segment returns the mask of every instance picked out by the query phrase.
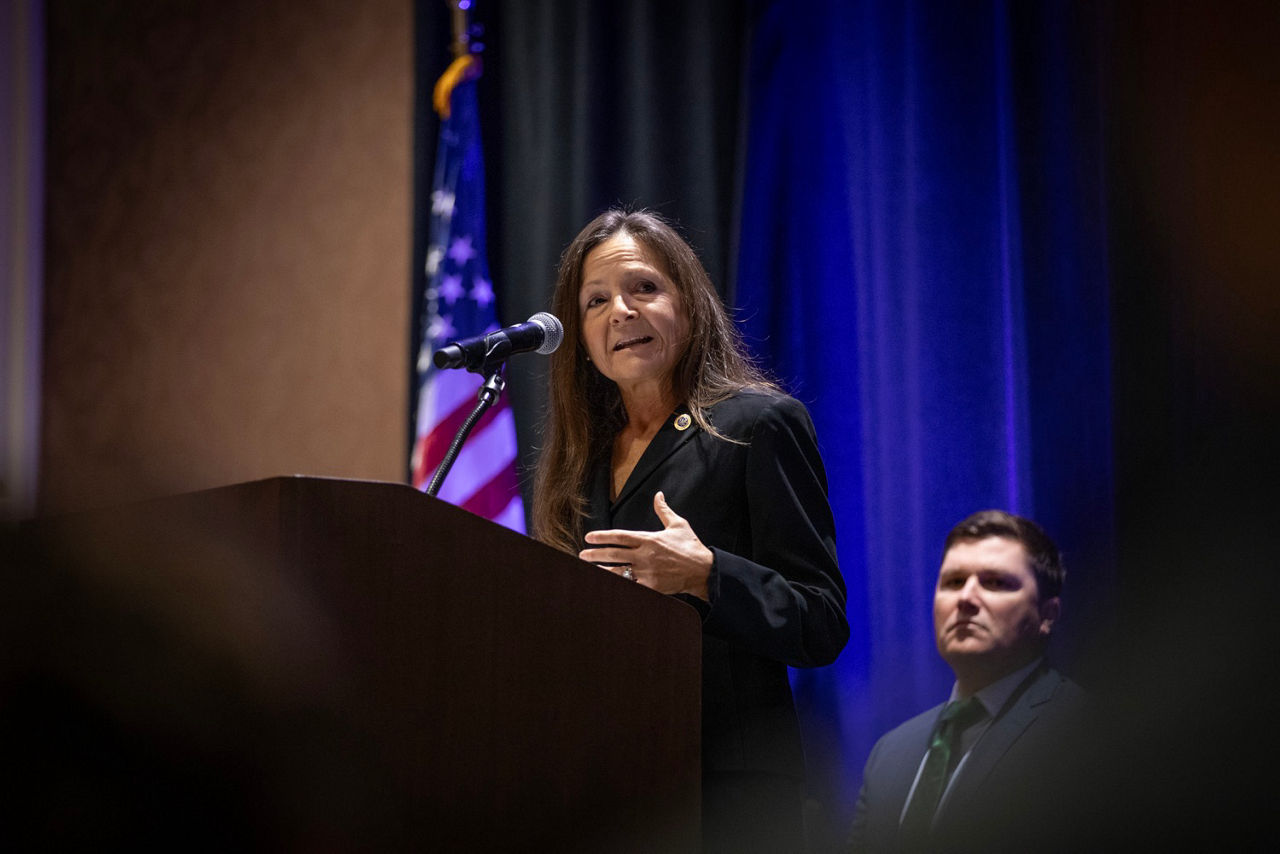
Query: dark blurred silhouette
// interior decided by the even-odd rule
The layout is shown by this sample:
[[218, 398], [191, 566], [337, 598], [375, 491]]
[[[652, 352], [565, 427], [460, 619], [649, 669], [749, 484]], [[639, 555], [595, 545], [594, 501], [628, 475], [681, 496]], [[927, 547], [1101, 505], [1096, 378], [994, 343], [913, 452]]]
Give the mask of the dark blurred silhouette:
[[123, 848], [150, 844], [190, 850], [342, 850], [374, 844], [382, 807], [373, 768], [339, 702], [345, 684], [322, 619], [308, 597], [207, 531], [161, 529], [145, 547], [136, 539], [96, 530], [81, 537], [73, 524], [45, 523], [0, 531], [4, 586], [0, 601], [0, 751], [4, 782], [0, 848]]

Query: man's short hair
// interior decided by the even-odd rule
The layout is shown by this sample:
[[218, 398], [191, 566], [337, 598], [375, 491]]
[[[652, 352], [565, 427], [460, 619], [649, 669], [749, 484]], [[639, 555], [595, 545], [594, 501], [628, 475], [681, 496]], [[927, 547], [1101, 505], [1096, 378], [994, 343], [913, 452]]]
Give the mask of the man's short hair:
[[1028, 555], [1040, 598], [1046, 599], [1060, 596], [1066, 573], [1061, 554], [1053, 540], [1038, 524], [1029, 519], [998, 509], [978, 511], [967, 517], [952, 528], [945, 541], [943, 556], [957, 543], [979, 540], [991, 537], [1002, 537], [1021, 543]]

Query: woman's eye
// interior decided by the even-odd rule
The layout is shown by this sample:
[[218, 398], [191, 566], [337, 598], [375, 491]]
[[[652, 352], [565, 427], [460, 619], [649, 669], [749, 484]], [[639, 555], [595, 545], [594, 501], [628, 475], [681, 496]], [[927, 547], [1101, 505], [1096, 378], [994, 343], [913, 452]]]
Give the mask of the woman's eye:
[[657, 290], [657, 285], [653, 282], [645, 280], [638, 283], [636, 290], [642, 293], [651, 293]]

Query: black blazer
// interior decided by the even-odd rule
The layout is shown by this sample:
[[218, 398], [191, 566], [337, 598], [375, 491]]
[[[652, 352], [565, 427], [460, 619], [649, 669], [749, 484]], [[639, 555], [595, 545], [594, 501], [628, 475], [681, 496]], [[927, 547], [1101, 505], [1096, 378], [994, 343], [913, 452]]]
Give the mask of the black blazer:
[[587, 490], [589, 516], [586, 529], [660, 530], [662, 526], [653, 510], [653, 495], [661, 489], [671, 507], [715, 554], [709, 584], [710, 604], [683, 595], [703, 616], [703, 772], [762, 772], [803, 777], [803, 757], [786, 666], [811, 667], [832, 663], [846, 642], [845, 589], [836, 558], [834, 524], [827, 498], [827, 483], [811, 419], [801, 403], [780, 393], [745, 391], [710, 408], [710, 419], [718, 431], [737, 442], [716, 437], [692, 424], [680, 407], [652, 440], [614, 502], [610, 502], [610, 460], [597, 460]]
[[[1059, 807], [1067, 787], [1077, 781], [1065, 778], [1087, 727], [1087, 697], [1077, 685], [1044, 664], [1032, 672], [1001, 709], [958, 770], [937, 813], [928, 851], [990, 851], [1057, 850], [1053, 840], [1064, 840], [1062, 823], [1078, 820]], [[894, 728], [877, 742], [868, 759], [852, 825], [850, 849], [855, 852], [893, 852], [903, 850], [898, 841], [899, 819], [943, 703]]]

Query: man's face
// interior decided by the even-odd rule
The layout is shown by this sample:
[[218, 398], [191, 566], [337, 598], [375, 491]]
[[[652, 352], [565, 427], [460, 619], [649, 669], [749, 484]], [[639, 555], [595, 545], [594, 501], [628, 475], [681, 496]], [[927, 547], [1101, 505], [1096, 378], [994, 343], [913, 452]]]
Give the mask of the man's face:
[[1059, 611], [1059, 600], [1055, 598], [1041, 602], [1029, 558], [1022, 543], [1002, 537], [993, 536], [977, 540], [957, 542], [946, 552], [939, 573], [934, 602], [934, 624], [938, 652], [956, 671], [977, 667], [987, 671], [1011, 672], [1039, 655]]

